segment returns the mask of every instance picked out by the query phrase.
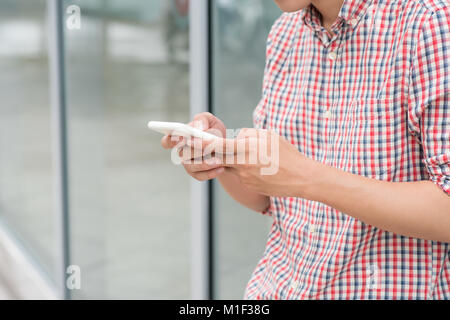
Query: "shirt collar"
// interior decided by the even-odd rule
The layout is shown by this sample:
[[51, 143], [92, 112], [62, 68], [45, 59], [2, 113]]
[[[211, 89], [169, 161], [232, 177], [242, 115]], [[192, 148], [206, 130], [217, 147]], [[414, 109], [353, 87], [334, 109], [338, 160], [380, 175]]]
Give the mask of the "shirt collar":
[[348, 23], [352, 25], [352, 20], [359, 22], [360, 19], [364, 17], [367, 12], [368, 8], [372, 5], [373, 0], [345, 0], [341, 8], [340, 12], [338, 16]]
[[[344, 0], [343, 4], [338, 15], [338, 19], [332, 27], [332, 28], [336, 27], [341, 24], [342, 21], [346, 22], [349, 26], [354, 27], [358, 24], [360, 20], [364, 17], [367, 12], [368, 8], [372, 5], [373, 0]], [[313, 29], [318, 31], [322, 29], [319, 11], [312, 5], [310, 5], [303, 10], [303, 19], [304, 23]]]

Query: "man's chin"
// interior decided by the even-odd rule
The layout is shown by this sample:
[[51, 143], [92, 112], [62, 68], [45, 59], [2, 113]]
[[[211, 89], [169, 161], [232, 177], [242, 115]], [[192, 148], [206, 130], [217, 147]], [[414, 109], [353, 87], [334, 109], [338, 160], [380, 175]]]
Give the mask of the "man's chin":
[[301, 10], [308, 6], [311, 2], [311, 0], [274, 0], [275, 2], [278, 6], [283, 12], [296, 12]]

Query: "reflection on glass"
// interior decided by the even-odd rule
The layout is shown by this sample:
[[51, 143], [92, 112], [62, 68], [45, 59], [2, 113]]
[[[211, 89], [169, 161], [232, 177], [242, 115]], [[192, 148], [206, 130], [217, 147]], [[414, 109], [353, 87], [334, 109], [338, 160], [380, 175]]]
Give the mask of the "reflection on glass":
[[[214, 2], [213, 19], [214, 23], [213, 78], [214, 85], [213, 92], [213, 108], [214, 114], [224, 121], [228, 128], [235, 128], [252, 127], [252, 113], [261, 96], [262, 85], [265, 57], [265, 42], [271, 26], [280, 13], [279, 9], [274, 5], [273, 1], [259, 0], [218, 0]], [[215, 249], [214, 259], [215, 273], [215, 296], [220, 299], [238, 299], [243, 297], [245, 288], [252, 272], [263, 252], [268, 232], [269, 219], [257, 213], [251, 212], [233, 201], [221, 188], [219, 184], [215, 184], [213, 189]]]
[[[82, 289], [73, 293], [76, 298], [143, 298], [176, 299], [189, 298], [189, 179], [180, 167], [172, 165], [169, 153], [160, 148], [160, 136], [149, 131], [145, 124], [150, 120], [187, 122], [189, 118], [189, 101], [188, 34], [187, 7], [183, 7], [183, 1], [152, 0], [114, 1], [76, 1], [82, 11], [82, 29], [65, 31], [68, 97], [70, 174], [71, 263], [80, 265], [82, 273]], [[66, 6], [74, 1], [65, 1]]]
[[33, 1], [23, 0], [1, 0], [0, 5], [0, 171], [0, 221], [9, 227], [51, 278], [55, 281], [57, 240], [53, 207], [52, 188], [53, 177], [51, 147], [51, 137], [47, 46], [46, 31], [46, 0]]

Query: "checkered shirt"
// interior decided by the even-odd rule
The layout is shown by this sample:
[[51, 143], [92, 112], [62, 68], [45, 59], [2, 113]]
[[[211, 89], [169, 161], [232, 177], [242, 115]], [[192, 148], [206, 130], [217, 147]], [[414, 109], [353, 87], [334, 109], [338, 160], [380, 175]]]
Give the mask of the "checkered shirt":
[[[331, 28], [334, 35], [330, 35], [321, 25], [319, 12], [312, 6], [293, 13], [284, 13], [272, 27], [267, 44], [267, 55], [262, 98], [254, 112], [254, 127], [274, 130], [294, 145], [307, 157], [354, 174], [380, 180], [396, 182], [431, 180], [444, 192], [450, 195], [450, 5], [448, 0], [345, 0], [338, 18]], [[321, 203], [293, 197], [271, 197], [270, 206], [264, 214], [270, 215], [273, 221], [266, 248], [247, 286], [245, 298], [250, 299], [450, 299], [450, 244], [403, 236], [371, 226]]]

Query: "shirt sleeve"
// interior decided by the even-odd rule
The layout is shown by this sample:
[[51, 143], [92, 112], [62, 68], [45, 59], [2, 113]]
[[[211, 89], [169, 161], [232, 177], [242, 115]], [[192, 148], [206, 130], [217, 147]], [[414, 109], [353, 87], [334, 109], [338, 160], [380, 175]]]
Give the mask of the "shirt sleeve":
[[[272, 43], [273, 31], [273, 27], [268, 37], [266, 47], [266, 63], [265, 67], [263, 83], [262, 96], [258, 104], [253, 113], [253, 123], [255, 129], [267, 129], [267, 97], [268, 83], [267, 85], [269, 74], [268, 76], [269, 69], [270, 71], [269, 62], [270, 61], [269, 56], [270, 48]], [[269, 207], [261, 212], [264, 215], [268, 216], [272, 216], [273, 205], [272, 202], [272, 198], [270, 198], [270, 202]]]
[[278, 21], [277, 21], [271, 29], [266, 44], [266, 58], [264, 74], [262, 89], [262, 96], [258, 104], [253, 113], [253, 120], [254, 128], [259, 129], [266, 129], [267, 119], [267, 94], [269, 78], [269, 74], [271, 67], [270, 67], [272, 59], [271, 60], [270, 53], [271, 53], [274, 34]]
[[282, 68], [285, 61], [288, 56], [292, 42], [295, 38], [295, 31], [298, 26], [298, 20], [302, 14], [298, 13], [283, 13], [274, 23], [269, 33], [266, 45], [266, 58], [264, 75], [262, 89], [262, 96], [258, 104], [253, 113], [253, 121], [255, 129], [268, 129], [269, 109], [269, 92], [274, 81]]
[[421, 140], [423, 155], [423, 161], [429, 174], [430, 179], [446, 193], [450, 196], [450, 19], [449, 8], [448, 6], [433, 13], [422, 26], [416, 49], [416, 55], [412, 62], [411, 69], [410, 95], [408, 108], [409, 114], [408, 118], [410, 131]]
[[[267, 129], [268, 111], [268, 92], [270, 88], [272, 74], [276, 73], [278, 66], [276, 65], [282, 61], [284, 52], [284, 48], [280, 42], [286, 37], [280, 37], [281, 33], [286, 31], [286, 28], [290, 27], [290, 24], [288, 20], [289, 15], [284, 12], [277, 20], [272, 27], [268, 36], [266, 44], [266, 58], [263, 82], [262, 87], [262, 96], [258, 104], [253, 113], [253, 120], [254, 128], [259, 129]], [[274, 208], [274, 198], [271, 197], [269, 207], [261, 212], [263, 215], [272, 216]]]

